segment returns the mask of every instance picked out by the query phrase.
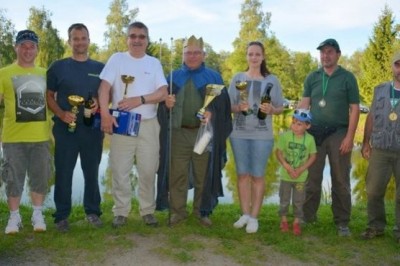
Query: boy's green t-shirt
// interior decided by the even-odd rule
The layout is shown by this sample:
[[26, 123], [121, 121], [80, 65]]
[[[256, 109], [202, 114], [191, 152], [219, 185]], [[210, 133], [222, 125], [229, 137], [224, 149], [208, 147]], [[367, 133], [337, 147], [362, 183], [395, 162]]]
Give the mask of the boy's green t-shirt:
[[[313, 136], [306, 132], [303, 137], [296, 137], [290, 129], [289, 131], [282, 133], [279, 137], [277, 143], [276, 148], [282, 151], [285, 159], [292, 167], [296, 168], [304, 164], [308, 159], [310, 155], [317, 152], [316, 145]], [[304, 171], [297, 179], [293, 179], [282, 166], [279, 167], [279, 173], [281, 180], [293, 182], [305, 182], [307, 178], [308, 174], [308, 170]]]

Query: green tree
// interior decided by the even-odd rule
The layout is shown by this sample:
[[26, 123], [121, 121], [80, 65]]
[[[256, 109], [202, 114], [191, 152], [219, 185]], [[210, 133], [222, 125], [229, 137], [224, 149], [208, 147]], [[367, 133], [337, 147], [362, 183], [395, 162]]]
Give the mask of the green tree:
[[362, 70], [361, 69], [361, 60], [363, 56], [364, 52], [363, 50], [356, 50], [350, 57], [347, 56], [343, 56], [343, 55], [340, 57], [339, 64], [345, 68], [353, 73], [356, 77], [360, 77], [361, 75]]
[[206, 66], [218, 72], [222, 71], [221, 70], [221, 62], [219, 54], [215, 52], [212, 48], [212, 46], [205, 42], [204, 47], [206, 54], [205, 62]]
[[10, 20], [5, 17], [5, 10], [1, 9], [0, 9], [0, 67], [2, 67], [12, 63], [16, 58], [16, 55], [14, 51], [13, 39], [16, 33], [13, 23]]
[[310, 72], [318, 67], [317, 59], [313, 58], [310, 53], [298, 52], [292, 52], [291, 55], [291, 59], [289, 64], [290, 68], [290, 72], [282, 73], [283, 76], [288, 76], [287, 74], [289, 73], [289, 77], [288, 86], [284, 88], [285, 93], [285, 97], [289, 99], [296, 100], [300, 100], [302, 96], [303, 88], [303, 84], [306, 77]]
[[107, 58], [116, 52], [125, 51], [127, 48], [126, 40], [127, 38], [127, 28], [131, 22], [133, 22], [139, 11], [138, 8], [133, 9], [129, 10], [128, 4], [126, 0], [113, 0], [110, 5], [110, 12], [106, 19], [106, 24], [108, 28], [104, 35], [106, 43], [105, 55]]
[[256, 0], [245, 0], [241, 7], [241, 12], [239, 15], [240, 23], [241, 27], [239, 32], [239, 36], [234, 40], [233, 44], [234, 50], [226, 60], [222, 68], [222, 75], [226, 83], [229, 83], [234, 74], [240, 71], [244, 71], [247, 67], [246, 56], [246, 46], [251, 41], [259, 41], [265, 45], [267, 38], [267, 30], [269, 27], [271, 14], [267, 12], [265, 14], [262, 10], [262, 5], [260, 1]]
[[394, 23], [393, 13], [386, 5], [380, 17], [379, 20], [375, 25], [373, 29], [373, 34], [370, 40], [361, 60], [361, 72], [359, 78], [360, 93], [362, 100], [369, 105], [372, 102], [373, 88], [382, 82], [392, 79], [391, 68], [391, 58], [395, 48], [399, 41], [398, 36], [400, 27]]
[[[106, 62], [107, 59], [102, 51], [96, 43], [90, 43], [88, 51], [89, 55], [90, 58], [98, 61], [105, 62]], [[67, 40], [64, 43], [64, 58], [69, 57], [72, 55], [72, 49]]]
[[39, 38], [39, 47], [40, 47], [36, 62], [38, 65], [46, 68], [54, 61], [60, 59], [64, 54], [64, 45], [62, 39], [59, 37], [58, 30], [53, 27], [52, 22], [50, 18], [52, 14], [43, 7], [42, 9], [38, 9], [34, 7], [30, 7], [30, 14], [28, 20], [28, 28], [36, 32]]

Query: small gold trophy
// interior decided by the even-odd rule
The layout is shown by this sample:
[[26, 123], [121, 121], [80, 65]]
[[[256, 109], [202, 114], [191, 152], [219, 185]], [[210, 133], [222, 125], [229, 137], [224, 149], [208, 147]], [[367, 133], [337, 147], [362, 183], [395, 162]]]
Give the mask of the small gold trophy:
[[[248, 101], [247, 84], [248, 84], [247, 81], [236, 81], [235, 88], [239, 91], [240, 99], [241, 101], [246, 102]], [[243, 113], [242, 114], [246, 116], [252, 113], [252, 110], [246, 110], [241, 112]]]
[[204, 115], [206, 108], [211, 101], [217, 96], [221, 94], [222, 89], [224, 88], [224, 85], [216, 84], [210, 84], [206, 85], [206, 93], [203, 106], [197, 113], [196, 116], [200, 119], [201, 119], [205, 116]]
[[[75, 114], [75, 115], [79, 113], [78, 108], [78, 106], [84, 103], [84, 98], [80, 96], [76, 95], [72, 95], [68, 96], [68, 101], [71, 106], [72, 106], [71, 111], [71, 112]], [[76, 122], [74, 121], [68, 124], [68, 131], [72, 133], [75, 132], [76, 128]]]
[[135, 78], [133, 76], [127, 75], [121, 75], [121, 79], [124, 84], [125, 84], [125, 88], [123, 97], [124, 99], [127, 98], [127, 93], [128, 85], [134, 82]]

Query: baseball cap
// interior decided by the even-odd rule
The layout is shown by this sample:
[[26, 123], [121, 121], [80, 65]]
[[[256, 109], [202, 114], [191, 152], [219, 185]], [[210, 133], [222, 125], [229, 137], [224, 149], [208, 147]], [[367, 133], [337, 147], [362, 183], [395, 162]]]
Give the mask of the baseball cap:
[[400, 61], [400, 51], [398, 52], [396, 52], [393, 56], [392, 61], [392, 65], [393, 65], [398, 61]]
[[34, 31], [28, 30], [21, 30], [23, 31], [19, 31], [16, 38], [16, 44], [20, 44], [27, 41], [30, 41], [36, 44], [38, 44], [38, 39], [39, 39], [37, 35]]
[[304, 122], [308, 122], [310, 123], [312, 119], [312, 117], [309, 111], [310, 110], [302, 109], [296, 109], [293, 114], [293, 117], [300, 121]]
[[319, 50], [320, 50], [325, 46], [331, 46], [335, 48], [337, 52], [341, 52], [338, 42], [334, 39], [330, 38], [328, 39], [324, 40], [326, 41], [321, 42], [317, 48]]

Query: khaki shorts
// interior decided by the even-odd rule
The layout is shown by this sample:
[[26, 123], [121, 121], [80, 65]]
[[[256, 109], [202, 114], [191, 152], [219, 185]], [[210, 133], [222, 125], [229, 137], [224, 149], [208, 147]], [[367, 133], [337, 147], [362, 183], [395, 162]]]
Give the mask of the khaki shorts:
[[50, 141], [45, 142], [27, 143], [2, 143], [3, 151], [3, 159], [1, 163], [1, 176], [6, 186], [6, 191], [7, 197], [21, 197], [24, 188], [25, 178], [27, 175], [29, 179], [28, 183], [31, 191], [43, 195], [47, 194], [48, 182], [51, 176], [51, 168]]

